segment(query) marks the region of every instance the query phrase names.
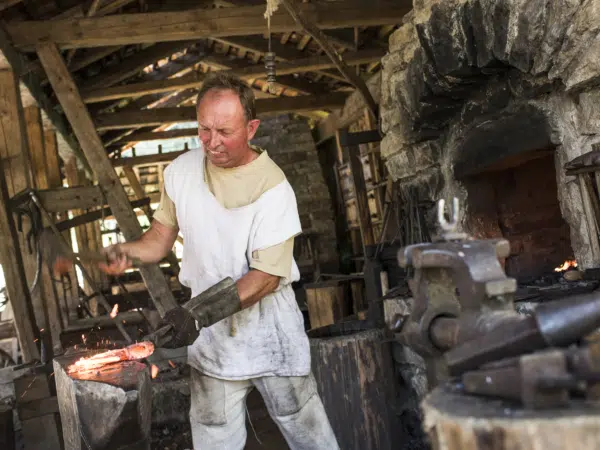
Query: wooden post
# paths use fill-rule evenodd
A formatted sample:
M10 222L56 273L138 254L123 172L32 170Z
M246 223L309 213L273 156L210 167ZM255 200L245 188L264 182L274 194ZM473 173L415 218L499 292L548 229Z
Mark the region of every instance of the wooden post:
M28 152L21 150L27 146L23 124L21 119L22 111L18 81L13 72L8 70L1 70L0 75L0 109L3 113L0 117L1 126L0 131L0 233L3 237L0 241L0 259L5 275L7 291L14 312L15 324L24 360L28 362L40 356L38 348L34 342L39 336L24 266L23 257L19 249L19 240L8 205L9 195L17 190L28 186L28 172L23 170L16 170L25 166L24 161Z
M117 175L108 158L101 140L97 133L92 119L87 109L56 45L52 43L47 42L39 44L36 48L38 56L48 76L50 82L69 121L90 165L93 169L101 186L105 188L108 202L127 241L138 239L142 233L137 217L131 207L125 191L119 180ZM177 304L161 270L157 264L139 270L142 276L159 313L162 317L167 310L174 308Z
M24 116L27 133L30 156L32 162L33 184L39 189L49 189L48 176L48 169L46 160L45 139L42 126L41 113L39 109L35 106L30 106L24 109ZM46 264L42 264L39 275L40 279L39 284L39 295L43 302L46 312L47 321L46 326L49 328L52 341L52 345L55 353L62 353L62 346L60 340L60 334L62 330L62 320L53 280L48 267Z
M85 177L78 168L76 159L74 157L65 164L65 170L67 182L69 186L78 186L82 185L81 179ZM85 224L75 227L74 232L78 250L88 250L88 242L89 242L87 234L88 230ZM88 308L93 315L97 315L97 303L96 299L91 299L88 303ZM94 267L92 267L88 264L83 264L84 267L88 272L93 279L94 277ZM92 290L88 282L84 278L83 283L83 287L86 292L91 293ZM76 217L84 212L80 209L74 209L73 213Z
M455 393L441 385L433 390L425 399L422 404L425 431L430 437L433 450L511 450L550 449L573 450L596 448L596 443L600 441L600 415L596 408L591 408L582 401L580 405L574 402L567 408L548 411L524 410L503 402Z
M390 450L400 448L406 437L394 408L395 390L398 385L392 358L390 341L386 342L384 329L369 329L364 321L354 321L341 323L309 331L312 362L312 369L324 406L340 447L345 450Z
M60 304L61 315L63 322L63 329L67 327L71 321L77 319L78 297L78 282L75 268L73 265L66 276L71 281L66 290L60 285L57 286L58 291L58 297L63 299ZM63 186L62 175L60 169L56 132L52 130L46 130L44 134L48 184L50 189L60 188ZM72 246L70 231L63 234L69 244ZM65 211L56 216L59 220L68 218ZM66 281L64 277L62 282Z

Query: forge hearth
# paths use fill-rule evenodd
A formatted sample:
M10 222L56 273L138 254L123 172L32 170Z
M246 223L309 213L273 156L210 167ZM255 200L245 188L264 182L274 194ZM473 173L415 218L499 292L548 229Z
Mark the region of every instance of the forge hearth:
M91 356L98 353L89 351L55 358L54 363L57 392L65 446L65 450L150 450L151 404L151 382L150 367L139 361L122 361L110 363L90 370L77 371L69 370L79 358Z
M583 272L600 268L600 247L593 209L581 179L565 171L565 164L590 151L593 144L600 142L600 42L598 38L600 11L597 1L563 2L461 0L414 0L412 15L390 36L388 53L382 61L380 111L382 133L381 152L392 179L401 191L417 190L421 202L458 197L466 213L459 227L480 237L507 237L514 250L505 267L511 276L531 278L550 272L564 260L575 259ZM436 224L432 219L429 234L437 235Z
M465 227L470 234L479 239L506 238L511 244L511 255L505 260L505 270L507 275L521 281L533 280L548 274L553 274L555 268L561 265L567 260L574 259L571 244L569 227L562 216L557 194L556 173L554 167L554 154L550 152L538 152L532 159L514 160L487 167L478 174L467 177L461 180L467 192L467 213Z

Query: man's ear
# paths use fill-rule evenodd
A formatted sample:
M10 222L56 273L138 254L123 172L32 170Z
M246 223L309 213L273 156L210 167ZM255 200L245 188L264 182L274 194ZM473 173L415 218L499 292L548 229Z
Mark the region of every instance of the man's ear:
M260 120L258 119L254 119L249 121L247 125L248 141L252 140L254 137L260 124Z

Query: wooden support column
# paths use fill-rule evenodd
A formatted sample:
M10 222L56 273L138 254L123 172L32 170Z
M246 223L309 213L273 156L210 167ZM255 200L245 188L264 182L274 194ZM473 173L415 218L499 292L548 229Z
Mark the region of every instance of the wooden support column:
M68 186L81 186L85 177L84 173L77 168L77 161L73 158L65 164L65 170ZM74 233L78 251L89 250L88 245L89 240L88 235L88 229L85 223L79 226L75 227ZM95 299L91 299L88 303L89 310L93 315L97 315L97 303ZM90 275L92 279L96 279L95 267L84 263L83 265L85 269ZM85 279L83 285L84 291L91 294L93 289ZM79 216L84 212L81 208L72 210L74 216Z
M108 202L126 239L130 241L139 238L142 232L138 219L130 205L127 195L113 167L108 158L104 147L94 127L93 121L85 105L57 47L52 43L42 43L37 46L37 53L52 86L82 148L86 157L94 171L100 184L105 190ZM158 311L162 317L167 310L174 308L177 304L167 282L158 265L154 265L139 269Z
M61 300L60 305L61 314L64 328L68 326L71 321L77 319L77 312L79 296L78 283L75 266L72 266L69 270L66 277L63 277L62 284L57 285L58 296ZM62 176L60 168L56 132L52 130L45 130L44 135L46 156L48 185L49 189L57 189L63 186ZM72 243L70 231L62 233L72 249ZM56 215L58 220L69 219L65 211Z
M40 353L35 341L40 339L28 286L22 255L19 248L19 237L15 228L12 216L7 206L10 195L17 189L26 187L29 179L28 172L17 169L25 167L24 161L28 152L24 151L27 145L22 120L22 109L18 81L14 73L8 70L2 70L0 74L0 109L3 113L0 118L0 195L0 262L3 268L8 294L14 314L15 325L24 359L27 362L40 357ZM14 170L15 177L11 176Z
M43 189L48 189L47 163L46 163L45 140L42 124L41 113L37 106L30 106L24 109L24 117L27 134L29 151L32 163L33 184L36 188ZM50 332L54 353L62 353L62 347L60 339L60 334L62 330L62 319L59 307L54 284L49 268L46 264L42 264L39 268L39 279L38 294L41 298L46 312L47 321L46 325Z

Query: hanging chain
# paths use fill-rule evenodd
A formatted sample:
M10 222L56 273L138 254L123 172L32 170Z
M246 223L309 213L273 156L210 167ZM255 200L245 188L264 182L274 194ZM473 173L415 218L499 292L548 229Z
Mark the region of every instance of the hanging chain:
M278 0L267 0L267 10L265 13L265 17L267 18L268 38L268 51L264 57L264 61L266 72L266 78L268 85L270 93L276 80L275 54L272 50L271 15L277 10L278 6Z

